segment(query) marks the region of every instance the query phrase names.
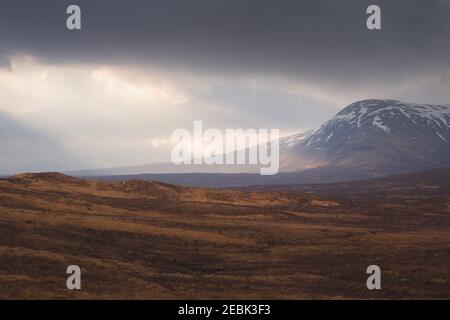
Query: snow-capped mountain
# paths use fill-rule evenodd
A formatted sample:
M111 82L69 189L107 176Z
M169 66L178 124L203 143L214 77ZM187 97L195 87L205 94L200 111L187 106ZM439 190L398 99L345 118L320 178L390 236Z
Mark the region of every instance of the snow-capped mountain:
M299 143L293 143L294 147L289 150L282 158L285 162L282 167L286 171L295 171L323 167L332 167L354 171L364 171L369 176L383 175L444 166L450 166L450 106L429 105L405 103L393 100L365 100L351 104L313 133Z
M232 178L237 181L221 181L226 178L224 173L247 173L245 184L270 184L324 182L330 182L361 179L384 176L440 167L450 167L450 106L413 104L390 100L364 100L352 104L342 110L333 118L324 124L317 130L296 134L280 139L280 173L273 177L260 178L258 165L232 165L194 166L190 165L178 166L168 163L85 171L68 173L83 176L105 176L168 173L168 182L177 183L220 186L225 185L240 185L240 178ZM177 174L193 173L192 177L187 180L179 176L181 180L177 180ZM163 176L151 176L147 179L159 179L165 181ZM195 173L207 173L209 174L196 176Z

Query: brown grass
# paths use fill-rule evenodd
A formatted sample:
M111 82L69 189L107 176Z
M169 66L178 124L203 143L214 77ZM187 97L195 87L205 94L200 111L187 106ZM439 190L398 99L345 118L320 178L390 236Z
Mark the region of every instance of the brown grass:
M57 174L28 174L0 181L0 298L115 299L170 299L205 298L280 299L415 298L450 298L450 232L449 197L410 198L406 196L392 198L367 195L360 197L342 195L326 197L294 191L251 191L203 189L140 181L110 184L67 177ZM82 269L82 291L73 292L66 289L66 267L77 263ZM382 291L368 291L365 286L367 265L376 264L382 268Z

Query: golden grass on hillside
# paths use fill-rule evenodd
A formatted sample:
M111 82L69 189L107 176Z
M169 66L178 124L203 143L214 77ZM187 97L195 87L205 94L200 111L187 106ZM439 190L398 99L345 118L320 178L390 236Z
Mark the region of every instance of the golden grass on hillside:
M195 299L199 298L244 299L290 299L317 298L321 299L370 298L450 298L450 237L449 197L410 197L403 195L391 198L368 193L360 196L331 195L274 190L259 191L221 190L175 186L163 183L139 181L108 183L73 178L56 174L23 174L0 182L0 298L14 299L31 298L88 299ZM69 291L66 287L66 267L73 263L82 267L82 291ZM377 263L382 269L382 291L366 290L366 267Z

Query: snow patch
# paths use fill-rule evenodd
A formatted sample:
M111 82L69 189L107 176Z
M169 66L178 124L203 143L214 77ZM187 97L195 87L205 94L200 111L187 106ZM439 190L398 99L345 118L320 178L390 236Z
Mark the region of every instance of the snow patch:
M334 134L334 132L331 132L330 136L329 134L328 136L325 140L325 143L329 141L332 137Z
M442 140L447 141L447 139L442 136L439 132L436 132L436 133Z
M388 133L390 133L391 130L390 129L388 126L384 125L379 116L375 116L373 120L373 126L375 126L379 128Z

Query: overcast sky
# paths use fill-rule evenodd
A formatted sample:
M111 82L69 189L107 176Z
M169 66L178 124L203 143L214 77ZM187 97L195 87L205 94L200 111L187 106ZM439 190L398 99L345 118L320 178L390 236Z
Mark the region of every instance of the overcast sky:
M33 0L0 0L0 173L34 170L54 170L117 166L167 161L170 154L168 140L172 131L183 127L191 129L195 120L203 120L206 127L224 128L280 128L283 135L317 127L352 101L369 98L387 98L413 102L450 104L450 0L400 0L378 1L354 0L144 0ZM68 31L66 27L66 7L77 3L82 9L82 31ZM372 4L380 5L382 12L382 31L369 31L366 27L366 8Z

